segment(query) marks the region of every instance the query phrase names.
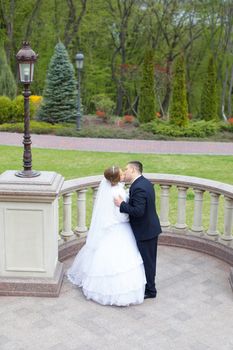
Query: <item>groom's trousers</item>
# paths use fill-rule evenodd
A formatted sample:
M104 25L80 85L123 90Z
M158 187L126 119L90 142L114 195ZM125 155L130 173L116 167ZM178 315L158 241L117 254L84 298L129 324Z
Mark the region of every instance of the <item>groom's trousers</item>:
M146 278L147 282L145 290L145 293L153 295L156 295L155 281L156 269L157 252L158 236L154 238L149 240L141 241L137 241L137 245L143 261L144 265Z

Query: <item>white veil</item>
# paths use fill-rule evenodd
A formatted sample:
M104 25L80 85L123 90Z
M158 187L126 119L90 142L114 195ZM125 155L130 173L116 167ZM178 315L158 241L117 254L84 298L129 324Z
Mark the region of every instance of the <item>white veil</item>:
M87 246L92 249L96 249L98 244L106 233L106 230L110 229L111 226L119 222L117 217L115 213L116 213L116 209L113 196L112 187L109 181L104 178L101 182L99 187L94 205L91 222L86 242Z

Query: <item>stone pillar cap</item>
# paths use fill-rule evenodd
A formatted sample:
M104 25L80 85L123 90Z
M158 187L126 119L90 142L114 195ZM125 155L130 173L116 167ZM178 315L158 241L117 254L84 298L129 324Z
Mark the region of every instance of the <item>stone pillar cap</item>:
M32 197L33 199L37 198L42 200L46 198L49 199L54 199L59 194L64 181L64 178L59 174L55 172L43 171L41 172L40 176L31 178L23 178L15 176L16 171L12 170L8 170L0 175L0 198L8 198L17 197L21 200L23 196L28 198Z

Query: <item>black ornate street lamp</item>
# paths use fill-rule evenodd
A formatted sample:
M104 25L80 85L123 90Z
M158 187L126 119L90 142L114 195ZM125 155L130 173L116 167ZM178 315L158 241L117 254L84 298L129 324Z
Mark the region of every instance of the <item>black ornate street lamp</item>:
M40 175L40 172L33 171L32 168L31 140L30 131L30 117L29 96L31 95L31 91L29 89L30 84L33 80L34 64L37 59L38 55L32 50L28 42L24 41L22 47L17 54L16 57L18 65L19 78L20 82L24 84L24 89L23 93L24 99L24 135L23 142L24 146L23 163L24 170L16 172L16 176L22 177L29 178L35 177Z
M81 94L81 72L83 68L84 56L81 52L77 54L76 55L76 64L78 72L77 90L78 90L77 108L77 118L76 120L77 130L81 130L81 120L82 116L81 105L80 92Z

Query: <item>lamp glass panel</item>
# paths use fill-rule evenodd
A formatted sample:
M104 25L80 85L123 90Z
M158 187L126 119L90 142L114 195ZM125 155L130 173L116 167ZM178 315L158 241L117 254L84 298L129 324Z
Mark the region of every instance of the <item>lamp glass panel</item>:
M83 60L76 60L76 64L78 69L82 69L83 67Z
M19 63L20 80L22 82L31 82L30 71L30 63Z
M32 63L30 64L31 70L31 83L33 81L34 71L34 63Z

